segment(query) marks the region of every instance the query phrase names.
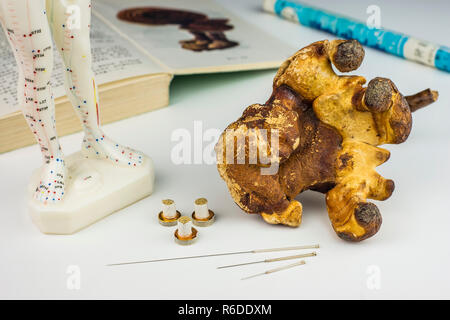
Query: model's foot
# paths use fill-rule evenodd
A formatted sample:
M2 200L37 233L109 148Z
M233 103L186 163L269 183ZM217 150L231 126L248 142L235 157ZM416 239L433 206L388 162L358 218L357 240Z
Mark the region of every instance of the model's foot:
M281 224L293 227L297 227L301 224L302 218L302 206L300 202L295 200L292 200L287 208L281 213L276 213L270 214L262 213L261 215L266 222L272 224Z
M82 145L82 152L84 156L88 158L101 159L109 160L113 163L123 165L136 167L142 164L144 160L143 154L138 151L132 149L121 145L113 141L104 135L97 137L84 137Z
M63 199L65 187L65 179L67 175L67 170L64 161L62 157L52 157L49 163L45 164L42 169L41 176L39 184L36 188L34 196L35 199L45 204L55 203L60 201Z

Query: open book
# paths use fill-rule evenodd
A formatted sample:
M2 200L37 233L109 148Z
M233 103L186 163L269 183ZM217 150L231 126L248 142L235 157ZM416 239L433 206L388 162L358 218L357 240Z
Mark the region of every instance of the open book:
M108 123L162 107L167 106L169 101L169 85L173 76L183 74L206 73L276 68L287 58L294 53L295 49L281 42L222 8L212 0L132 0L128 1L116 0L94 0L91 27L91 44L93 56L93 67L99 87L101 123ZM15 60L4 33L0 33L0 153L35 143L17 104L17 72ZM65 94L62 61L54 48L55 63L52 80L56 108L57 130L60 136L81 130L81 126Z

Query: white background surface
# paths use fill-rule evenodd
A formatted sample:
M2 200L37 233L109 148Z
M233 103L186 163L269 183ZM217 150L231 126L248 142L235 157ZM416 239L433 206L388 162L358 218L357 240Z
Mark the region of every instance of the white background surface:
M383 225L377 235L361 243L354 244L342 241L334 233L328 220L323 194L307 192L298 197L304 206L303 224L295 229L265 224L258 216L247 216L234 204L214 165L173 165L170 158L172 146L171 133L177 128L186 128L192 132L194 120L203 120L203 129L222 128L239 117L245 107L253 103L265 101L269 96L275 70L204 76L177 77L172 84L171 104L168 108L105 126L108 135L151 156L156 166L156 187L153 195L71 236L50 236L41 234L32 223L25 209L24 192L33 169L40 164L41 158L36 146L0 155L0 196L0 298L108 298L211 299L215 298L258 299L371 298L450 298L450 213L448 201L450 194L450 125L449 74L367 48L366 57L358 73L370 79L376 76L390 77L404 94L411 94L428 87L439 91L440 97L437 103L414 114L413 130L406 143L396 146L386 146L392 153L390 160L378 169L381 174L396 181L396 191L386 202L376 202L383 216ZM319 5L365 20L367 6L374 3L380 6L383 26L449 46L448 35L450 29L449 2L443 1L364 1L351 2L319 1ZM308 260L305 266L264 277L240 282L241 277L284 264L263 264L234 269L216 270L216 266L292 254L288 253L247 255L108 268L105 264L114 262L305 244L320 243L319 256ZM194 198L206 196L218 217L215 226L200 230L199 242L189 248L175 245L172 238L173 229L160 227L156 219L162 198L174 198L181 213L192 213ZM287 22L270 15L261 13L259 1L221 1L226 7L300 49L311 42L332 36ZM68 290L67 285L69 265L78 265L81 272L81 286L79 290ZM79 150L80 133L60 139L66 154ZM380 289L371 291L367 285L372 265L380 271Z

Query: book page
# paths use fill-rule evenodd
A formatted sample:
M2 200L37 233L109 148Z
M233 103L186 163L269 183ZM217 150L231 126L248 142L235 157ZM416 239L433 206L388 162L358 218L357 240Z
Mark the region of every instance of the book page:
M244 21L223 8L212 0L96 0L93 4L93 8L98 13L119 32L128 37L157 61L169 67L173 74L184 74L271 68L276 68L286 59L294 53L296 49L282 42L253 25Z
M142 75L162 72L166 72L165 70L153 62L144 54L132 46L129 41L120 36L110 28L103 23L100 19L92 15L91 46L93 57L93 69L96 76L97 83L101 84L123 79ZM11 48L4 32L0 30L0 117L11 113L18 110L17 93L17 86L18 74L16 62ZM54 97L57 98L65 95L64 82L64 69L62 59L54 46L54 67L51 81L53 86Z

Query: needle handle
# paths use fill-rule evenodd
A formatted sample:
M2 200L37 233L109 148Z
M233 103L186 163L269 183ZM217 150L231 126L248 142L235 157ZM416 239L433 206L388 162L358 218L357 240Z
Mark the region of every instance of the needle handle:
M265 262L274 262L279 261L290 260L295 259L309 257L318 255L315 253L317 252L311 252L311 253L296 255L289 256L276 258L266 259Z
M285 266L273 269L268 270L262 273L260 273L250 276L245 277L240 280L245 280L256 277L269 274L280 271L298 266L305 264L305 262L306 261L302 260L301 261Z
M302 260L301 261L291 264L285 266L272 269L266 271L265 274L268 274L284 270L298 266L305 264L305 262L306 261Z
M254 253L275 252L278 251L282 251L297 250L308 249L319 248L319 245L317 244L313 245L300 246L286 247L279 248L263 249L259 249L251 251Z

